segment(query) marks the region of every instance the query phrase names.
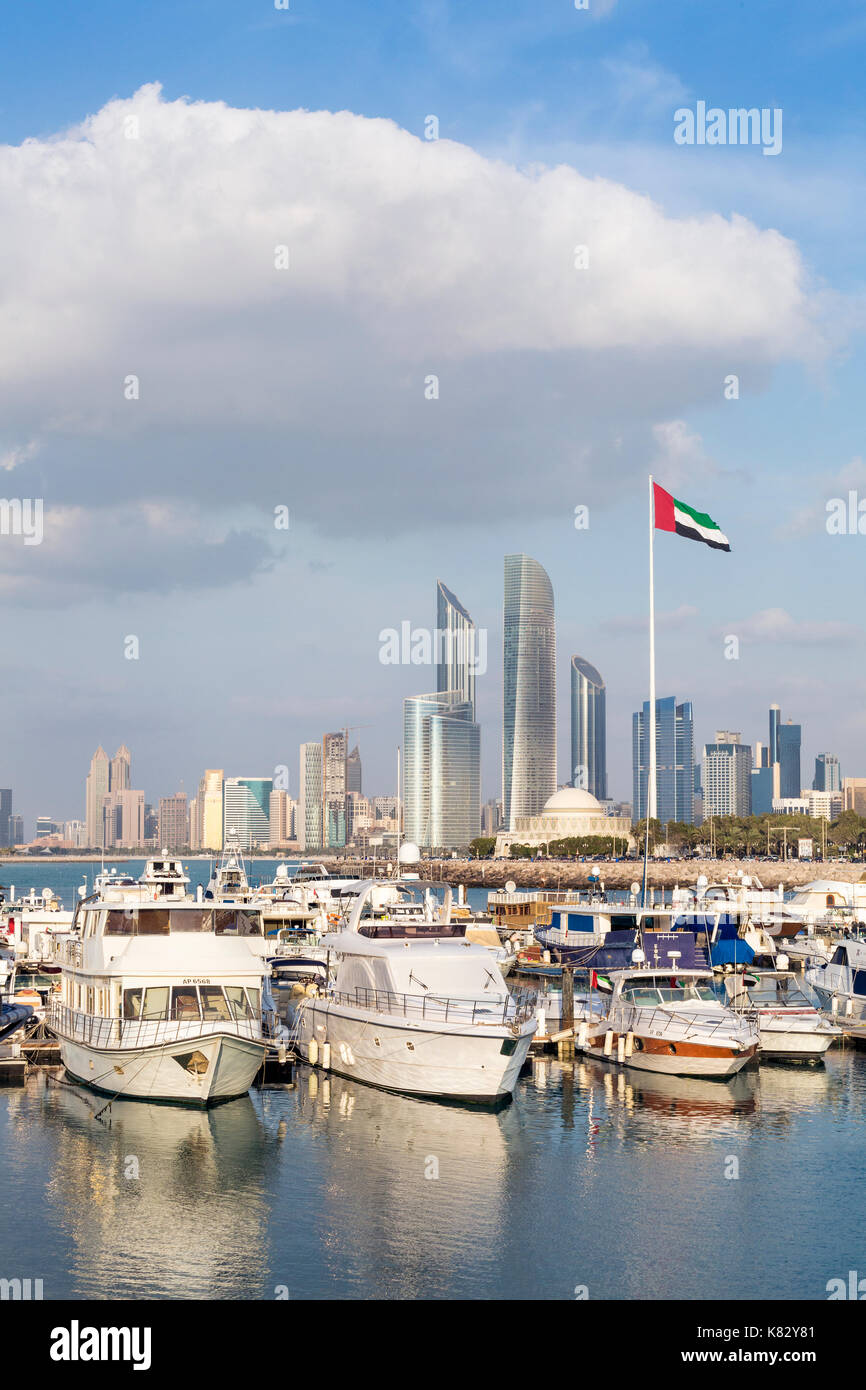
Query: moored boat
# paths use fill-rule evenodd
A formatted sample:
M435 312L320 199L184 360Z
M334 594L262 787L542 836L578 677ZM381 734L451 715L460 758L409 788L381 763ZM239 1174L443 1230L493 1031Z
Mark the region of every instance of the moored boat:
M725 981L725 990L732 1009L756 1021L759 1031L761 1057L789 1060L812 1060L823 1056L830 1046L842 1036L842 1030L827 1020L802 990L793 972L786 970L776 970L753 975L744 972L728 976Z

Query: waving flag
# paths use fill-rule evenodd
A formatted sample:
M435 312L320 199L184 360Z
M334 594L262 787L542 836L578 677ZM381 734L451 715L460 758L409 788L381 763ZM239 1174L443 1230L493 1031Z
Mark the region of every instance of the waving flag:
M695 509L676 499L657 484L653 482L654 500L654 528L679 534L721 550L730 551L730 545L727 538L710 516Z

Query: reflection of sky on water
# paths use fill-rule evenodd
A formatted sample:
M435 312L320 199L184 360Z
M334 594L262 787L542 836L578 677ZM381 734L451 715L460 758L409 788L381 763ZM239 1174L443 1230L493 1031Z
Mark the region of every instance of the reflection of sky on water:
M299 1068L294 1089L267 1091L208 1113L115 1102L110 1127L94 1118L98 1098L31 1080L25 1090L0 1091L0 1168L4 1175L0 1236L5 1276L44 1278L46 1296L272 1298L281 1284L296 1298L572 1298L575 1285L588 1284L591 1298L824 1298L826 1281L863 1265L862 1182L866 1055L832 1051L824 1067L769 1065L724 1083L648 1076L592 1061L535 1061L512 1106L496 1114L405 1099ZM123 1176L129 1156L139 1159L139 1180ZM725 1178L733 1158L740 1178Z

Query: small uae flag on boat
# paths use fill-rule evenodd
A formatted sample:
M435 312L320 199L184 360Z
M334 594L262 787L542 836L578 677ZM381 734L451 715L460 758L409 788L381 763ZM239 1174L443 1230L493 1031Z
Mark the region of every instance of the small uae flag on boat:
M654 500L654 528L676 533L724 551L730 551L730 545L727 538L710 516L695 509L676 499L654 482L653 486Z
M612 984L609 978L604 975L599 975L595 970L591 970L591 980L590 985L591 989L597 989L603 992L612 992Z

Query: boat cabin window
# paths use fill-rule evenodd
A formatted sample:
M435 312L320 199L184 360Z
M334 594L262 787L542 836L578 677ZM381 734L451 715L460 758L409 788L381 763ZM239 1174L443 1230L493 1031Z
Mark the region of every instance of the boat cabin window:
M637 924L637 920L634 913L626 914L611 914L610 921L610 926L611 930L630 930L635 928Z
M202 1015L205 1019L212 1019L226 1021L231 1020L231 1013L222 988L218 986L199 986Z
M205 909L193 908L173 909L145 906L107 910L104 931L105 936L166 935L170 933L211 932L217 935L249 936L262 934L260 917L235 909Z
M239 986L225 986L225 993L234 1018L238 1020L249 1019L254 1016L252 1007L243 988ZM258 991L251 991L258 998Z
M125 989L123 992L123 1011L122 1015L124 1019L139 1019L142 1015L143 988L139 987L137 988Z
M180 1020L200 1019L201 1015L196 986L173 986L171 992L171 1019Z
M141 1015L142 1019L165 1019L167 1015L169 995L169 987L149 987L145 989L143 1006Z
M830 964L835 965L847 965L847 951L845 946L838 946L831 959Z

